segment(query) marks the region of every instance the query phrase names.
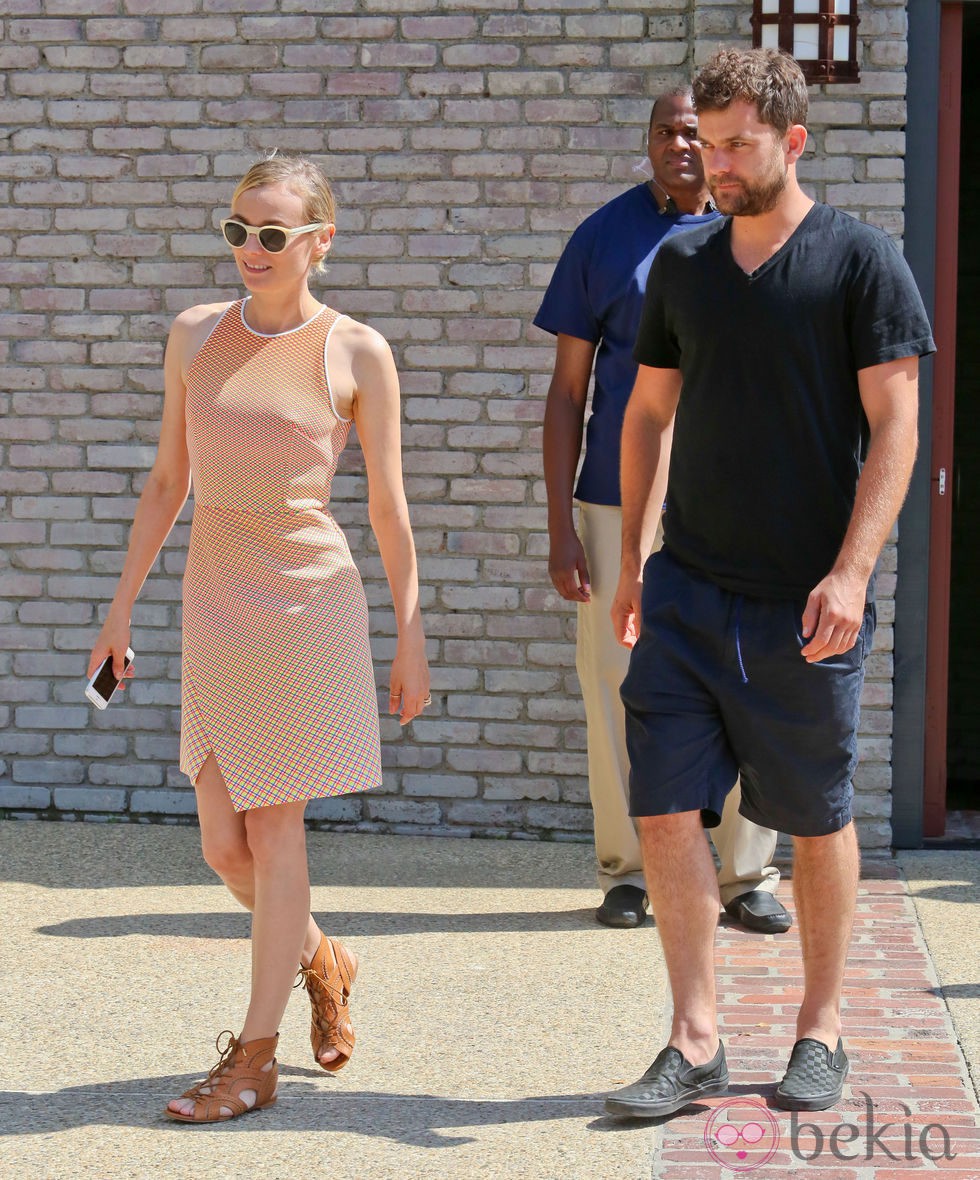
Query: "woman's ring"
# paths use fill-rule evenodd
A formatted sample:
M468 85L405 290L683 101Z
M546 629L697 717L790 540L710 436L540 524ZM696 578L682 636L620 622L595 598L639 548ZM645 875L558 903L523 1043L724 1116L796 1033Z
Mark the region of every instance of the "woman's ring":
M432 705L432 697L429 693L424 700L422 704L422 708Z

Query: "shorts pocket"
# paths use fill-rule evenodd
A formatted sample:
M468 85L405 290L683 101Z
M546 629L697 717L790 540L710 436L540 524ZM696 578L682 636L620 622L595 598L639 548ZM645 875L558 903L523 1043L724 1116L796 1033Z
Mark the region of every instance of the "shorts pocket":
M864 616L857 643L860 647L862 664L872 649L877 620L876 604L872 601L866 604Z
M875 602L870 602L866 604L861 626L853 647L846 652L836 656L832 656L817 662L821 664L831 663L835 660L853 660L856 655L858 663L862 663L872 649L877 617ZM795 602L790 606L794 613L792 625L797 646L800 650L811 640L802 634L802 620L807 600L803 599L799 603Z

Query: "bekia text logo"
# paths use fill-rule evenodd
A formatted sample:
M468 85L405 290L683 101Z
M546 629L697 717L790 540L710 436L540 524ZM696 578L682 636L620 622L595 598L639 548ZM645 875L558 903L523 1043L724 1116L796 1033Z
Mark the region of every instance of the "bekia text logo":
M876 1121L873 1100L862 1090L865 1110L855 1123L844 1121L831 1128L802 1120L798 1112L791 1112L787 1147L794 1158L807 1163L828 1158L840 1162L880 1158L897 1161L956 1159L948 1129L942 1123L930 1123L919 1128L912 1125L910 1109L901 1103L905 1120L886 1122ZM705 1127L704 1140L710 1156L719 1164L732 1172L748 1172L769 1163L781 1145L782 1135L776 1118L761 1102L737 1097L714 1108Z

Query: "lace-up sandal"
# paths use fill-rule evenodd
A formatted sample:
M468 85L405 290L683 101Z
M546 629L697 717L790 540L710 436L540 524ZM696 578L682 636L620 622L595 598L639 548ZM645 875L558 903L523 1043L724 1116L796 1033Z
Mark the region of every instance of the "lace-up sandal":
M301 968L300 973L311 1002L311 1043L315 1060L324 1070L333 1073L343 1068L349 1060L354 1048L355 1036L349 1013L348 997L357 971L358 958L337 940L321 934L321 942L308 968ZM339 1055L329 1062L321 1062L319 1054L328 1049L336 1049Z
M206 1077L180 1096L194 1101L193 1112L186 1114L166 1108L164 1113L169 1119L193 1123L210 1123L223 1121L275 1104L277 1097L278 1070L275 1055L278 1035L242 1043L227 1029L216 1038L216 1047L222 1056ZM239 1096L246 1091L254 1091L255 1099L250 1105ZM229 1040L222 1050L221 1041L226 1035Z

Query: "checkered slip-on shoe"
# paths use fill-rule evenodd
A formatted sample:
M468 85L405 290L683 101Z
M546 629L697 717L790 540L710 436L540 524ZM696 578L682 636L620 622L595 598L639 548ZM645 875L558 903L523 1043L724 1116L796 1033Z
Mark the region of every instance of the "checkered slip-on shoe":
M702 1098L724 1094L729 1086L729 1077L723 1045L719 1043L718 1050L710 1062L699 1066L692 1066L675 1047L666 1046L640 1080L613 1093L605 1100L605 1109L608 1113L622 1117L662 1117L678 1111Z
M824 1043L811 1038L804 1038L795 1043L785 1075L773 1096L774 1105L787 1110L817 1111L831 1108L839 1099L850 1067L840 1038L833 1053Z

